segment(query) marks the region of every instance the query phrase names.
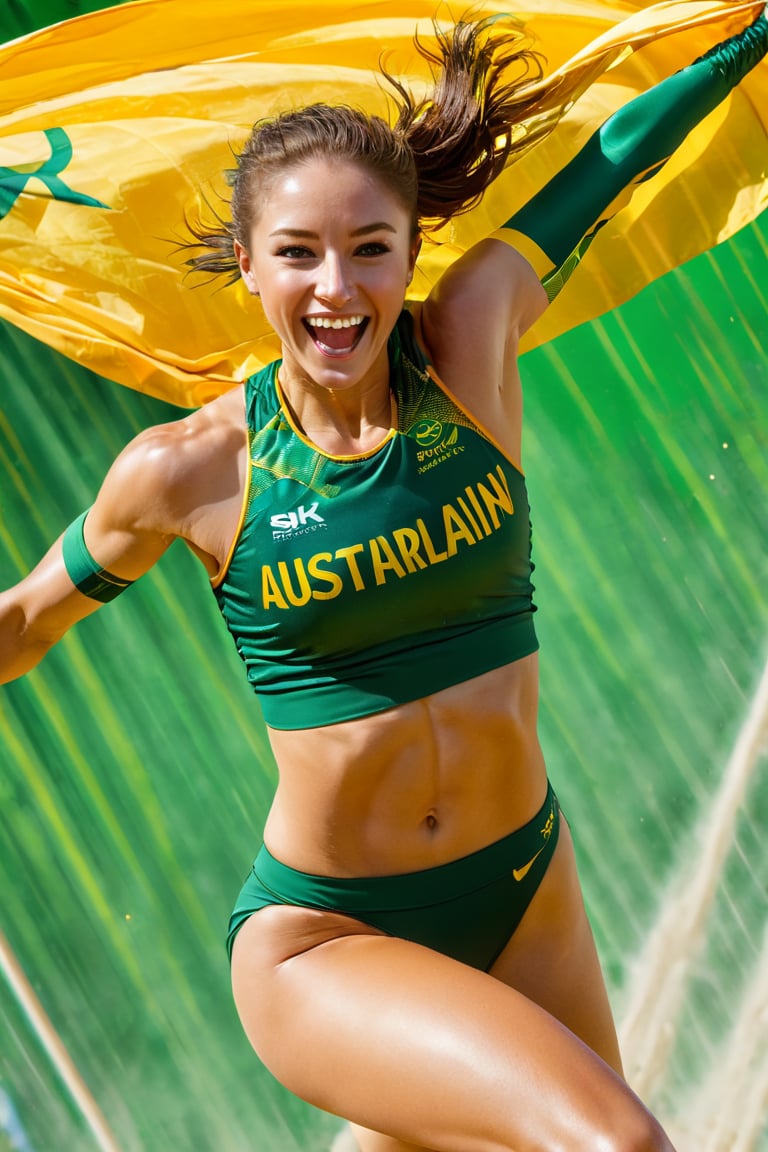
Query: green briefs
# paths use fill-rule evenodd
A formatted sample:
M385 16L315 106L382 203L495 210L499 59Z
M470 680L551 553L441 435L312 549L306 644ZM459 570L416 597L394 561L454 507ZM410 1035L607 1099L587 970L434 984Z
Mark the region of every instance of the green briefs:
M323 877L299 872L279 862L262 846L230 918L227 946L230 956L234 939L242 924L255 912L270 905L286 904L340 912L397 937L417 942L484 971L490 968L519 924L546 871L558 839L560 812L551 784L538 814L522 828L478 851L444 865L412 873L362 878Z

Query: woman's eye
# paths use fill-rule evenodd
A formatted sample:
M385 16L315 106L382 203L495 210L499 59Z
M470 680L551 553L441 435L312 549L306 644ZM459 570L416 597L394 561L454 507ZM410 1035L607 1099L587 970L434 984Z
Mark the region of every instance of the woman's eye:
M314 255L309 249L303 246L295 245L281 247L277 252L277 256L289 259L303 259L310 258Z
M387 253L390 250L386 244L378 242L369 242L359 247L356 251L356 255L367 257L376 256Z

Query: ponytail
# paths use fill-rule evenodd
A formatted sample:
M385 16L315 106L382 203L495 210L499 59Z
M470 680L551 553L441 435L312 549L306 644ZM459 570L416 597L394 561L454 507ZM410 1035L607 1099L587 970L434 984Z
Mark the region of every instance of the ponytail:
M475 21L461 21L446 33L435 24L436 48L427 48L417 36L413 42L421 56L429 63L433 77L432 93L417 101L408 88L382 67L382 76L392 91L397 119L392 126L381 118L343 105L316 104L257 122L237 160L236 168L225 173L232 190L229 221L214 210L215 225L186 221L193 240L181 246L194 253L186 262L191 271L227 276L230 283L240 278L234 241L247 248L253 224L258 214L258 200L271 180L288 167L316 158L329 157L362 164L381 178L411 213L414 231L437 229L456 215L474 207L508 162L531 143L531 136L519 126L542 107L542 85L534 83L542 78L541 61L520 29L500 29L498 16Z
M419 54L430 64L434 83L432 93L417 102L405 86L382 67L384 77L396 93L395 100L400 112L393 131L403 136L413 152L418 176L417 215L429 229L440 227L456 215L474 207L517 152L530 145L527 136L514 129L542 99L540 91L531 97L531 73L537 81L542 77L541 61L522 31L496 30L497 16L474 22L460 21L450 32L442 32L435 23L436 50L428 49L416 35L414 42Z

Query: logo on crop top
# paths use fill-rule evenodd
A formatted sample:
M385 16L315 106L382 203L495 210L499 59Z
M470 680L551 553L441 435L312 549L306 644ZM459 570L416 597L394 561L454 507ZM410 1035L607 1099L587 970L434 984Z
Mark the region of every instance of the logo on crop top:
M414 428L414 436L419 446L416 454L418 463L418 474L422 474L460 455L464 452L464 446L459 443L459 430L457 426L453 426L452 430L446 435L444 426L441 422L424 419Z
M429 447L436 443L442 435L443 431L443 426L441 422L436 420L424 419L415 426L413 433L415 438L420 446L425 447Z
M300 506L297 510L271 515L270 522L273 539L285 539L296 536L309 534L327 527L324 519L318 512L318 501L308 507Z

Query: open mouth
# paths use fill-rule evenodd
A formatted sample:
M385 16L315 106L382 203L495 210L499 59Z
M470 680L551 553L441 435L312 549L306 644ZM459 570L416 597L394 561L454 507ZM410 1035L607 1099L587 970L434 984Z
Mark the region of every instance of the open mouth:
M355 350L367 326L369 318L361 315L341 317L304 317L303 323L319 350L329 356L344 356Z

